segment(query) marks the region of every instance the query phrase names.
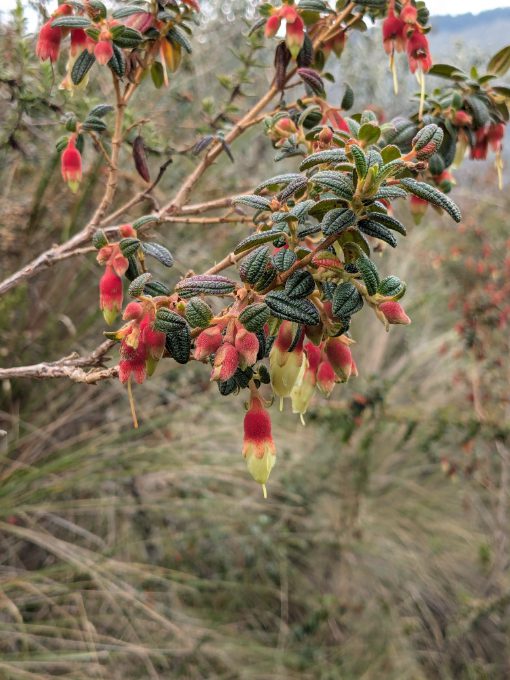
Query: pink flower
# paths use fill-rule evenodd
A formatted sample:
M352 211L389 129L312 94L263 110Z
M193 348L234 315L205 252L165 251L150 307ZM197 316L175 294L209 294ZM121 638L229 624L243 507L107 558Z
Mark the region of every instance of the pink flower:
M216 353L210 380L216 380L225 381L230 379L235 373L239 365L239 354L235 347L230 342L223 342L223 343Z
M195 351L194 356L197 361L202 361L211 355L216 353L223 341L221 330L218 326L213 326L202 331L195 341Z
M70 49L70 53L72 57L76 56L87 47L87 45L90 39L89 38L83 29L80 28L71 30Z
M73 193L77 193L82 177L82 159L80 153L76 147L75 142L76 136L72 135L69 139L68 144L61 156L61 171L63 179L65 180Z
M327 397L329 397L335 385L336 379L335 371L329 361L324 361L318 366L317 377L317 385L320 391Z
M321 360L321 349L312 343L308 341L304 347L304 356L299 375L291 392L291 396L293 413L299 413L303 424L304 420L303 417L307 410L315 391L317 370Z
M351 375L353 359L351 351L348 345L341 338L338 337L334 338L329 338L325 346L326 355L336 375L343 382L347 382Z
M245 328L241 327L236 332L234 345L241 358L247 366L252 366L256 362L259 349L259 342L256 334L248 331Z
M49 59L52 63L58 59L63 32L59 27L52 28L52 22L60 16L67 15L72 13L72 7L67 4L62 4L52 15L50 19L41 27L36 46L36 55L43 61Z
M126 383L132 375L138 384L143 383L146 377L146 347L140 342L135 349L123 342L121 345L121 359L119 363L119 378L122 383Z
M102 310L105 321L110 325L114 322L122 307L123 293L122 279L116 274L111 266L107 266L103 275L100 281L100 309Z
M303 359L303 344L304 336L302 336L290 353L289 351L294 337L293 324L288 321L283 321L279 329L275 342L274 342L269 356L271 381L273 392L282 399L290 395L298 377Z
M271 420L259 397L252 397L250 407L244 418L244 436L242 453L247 463L248 469L254 480L260 484L265 485L276 460L276 450L272 435Z

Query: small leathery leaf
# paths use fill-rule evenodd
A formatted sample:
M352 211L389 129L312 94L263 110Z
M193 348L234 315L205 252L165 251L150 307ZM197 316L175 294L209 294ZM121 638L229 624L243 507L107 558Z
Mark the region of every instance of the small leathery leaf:
M236 247L234 251L235 254L239 254L254 247L261 245L265 243L272 242L286 234L280 229L271 229L271 230L255 233L243 239Z
M108 62L109 67L115 74L119 78L123 78L125 74L126 64L123 52L115 43L112 44L113 50L113 55Z
M128 257L135 254L138 250L140 246L140 241L136 238L129 237L121 239L120 244L120 249L122 253L125 257Z
M201 297L193 297L187 302L185 314L188 322L192 328L206 328L213 316L212 310L206 302Z
M320 96L324 94L324 84L321 77L314 69L302 67L297 69L297 74L301 79L310 89L313 93Z
M353 144L351 147L351 153L353 157L355 164L356 170L359 178L363 178L366 176L368 168L367 161L366 157L362 149L358 146Z
M215 295L219 296L231 294L236 289L236 283L229 278L219 275L197 275L183 279L176 284L175 291L183 298L190 298L200 294Z
M246 257L242 261L239 269L240 277L242 281L251 285L255 284L264 274L267 268L270 259L269 254L269 246L261 246L253 251Z
M282 186L286 186L295 181L303 178L303 175L299 173L287 173L278 175L268 179L260 183L254 190L255 194L259 194L263 189L268 189L271 191L275 191L278 187Z
M284 291L274 291L267 294L265 300L272 314L275 318L292 321L297 323L314 326L320 323L320 318L318 310L312 302L306 298L297 300L289 298Z
M74 85L79 85L85 77L92 66L96 60L95 56L87 51L89 50L84 50L79 56L73 66L71 73L71 79Z
M190 360L191 346L191 338L190 329L186 323L177 330L171 333L166 335L165 347L171 357L180 364L185 364Z
M99 104L91 109L88 115L90 117L101 118L109 113L114 110L113 106L106 104Z
M172 310L165 308L160 308L156 314L156 318L153 325L155 330L165 333L167 335L178 331L186 325L186 320L181 316Z
M381 295L387 297L391 297L395 299L400 299L405 293L406 288L406 284L397 277L393 275L390 275L382 280L379 285L377 292Z
M422 199L427 201L445 210L456 222L460 222L462 218L461 213L458 207L452 200L437 189L425 183L417 181L411 178L400 179L400 184L411 193Z
M142 249L145 254L150 256L154 258L162 264L167 267L172 267L174 263L173 257L169 250L165 247L159 244L152 242L142 242Z
M393 248L397 246L397 241L394 235L385 227L380 224L369 219L363 219L358 222L358 227L361 232L367 235L381 240L387 243Z
M281 272L285 272L296 262L297 258L296 254L291 250L283 248L274 255L272 259L274 265L277 270Z
M147 157L144 140L141 135L137 135L133 141L132 150L135 167L139 175L148 183L150 182L150 173L147 160Z
M108 244L108 240L105 233L102 229L97 229L94 233L92 237L92 243L94 247L98 250Z
M324 235L329 236L335 234L339 234L349 227L355 224L356 220L356 214L350 209L337 208L326 213L320 226Z
M339 172L327 170L318 172L310 178L310 180L321 187L329 190L347 200L351 201L354 193L354 187L351 178Z
M73 29L82 28L87 28L91 26L91 22L87 17L69 15L65 15L55 19L51 24L52 28L75 28Z
M160 281L151 281L145 285L144 290L144 295L148 295L153 297L162 296L169 296L172 292L168 286Z
M124 30L114 37L114 47L117 46L120 48L128 49L137 47L143 40L142 34L137 30L131 27L123 26Z
M139 218L132 223L133 229L137 230L149 223L154 223L159 221L159 217L156 215L146 215Z
M365 254L361 254L356 261L356 267L361 275L367 289L368 294L371 296L376 293L380 282L379 274L375 265Z
M369 216L371 221L375 221L385 226L390 229L399 233L405 237L407 233L406 228L400 221L393 217L384 213L375 212L371 212Z
M290 183L284 188L280 191L277 197L279 201L283 204L284 203L295 194L307 187L308 181L306 177L301 176Z
M82 130L93 131L100 133L106 130L107 126L103 120L97 117L93 116L89 114L85 120L82 125Z
M380 168L376 177L374 181L379 184L388 179L397 175L401 172L406 168L406 164L404 160L400 158L396 158L387 163Z
M407 198L406 191L396 186L383 186L378 189L376 194L370 199L373 201L377 201L383 199L391 201L400 198Z
M267 198L261 196L253 195L240 195L231 200L233 205L242 205L258 210L266 210L270 209L271 200Z
M344 150L336 148L338 149L330 149L314 153L308 156L300 163L300 171L306 170L320 164L332 165L347 161L347 157Z
M277 271L274 267L271 261L269 261L266 268L261 276L254 285L254 289L259 292L263 291L269 286L270 286L276 277Z
M171 41L175 43L181 45L188 54L192 53L192 46L185 33L180 29L174 25L168 30L167 36Z
M146 272L141 274L132 281L129 287L128 292L131 297L137 297L143 294L145 284L152 278L152 274L150 272Z
M239 320L248 331L253 332L260 331L268 321L270 313L269 307L264 303L255 303L246 307L239 316Z
M297 270L291 274L285 283L285 292L288 297L294 299L299 299L304 298L312 294L315 289L315 282L312 275L308 272L303 270Z
M363 298L354 285L350 283L341 283L335 290L332 302L332 309L334 317L344 318L348 317L360 310L363 306Z

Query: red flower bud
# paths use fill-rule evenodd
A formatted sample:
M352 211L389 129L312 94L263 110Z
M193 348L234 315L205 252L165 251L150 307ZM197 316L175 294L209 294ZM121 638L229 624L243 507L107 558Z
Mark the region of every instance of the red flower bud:
M56 17L72 13L72 6L63 4L54 12L52 16L41 28L38 38L36 48L36 54L42 61L49 59L52 63L58 59L62 35L62 28L52 28L52 23Z
M454 113L452 121L454 125L461 127L464 126L471 126L473 121L472 116L463 110L459 110Z
M83 29L80 28L71 30L70 49L70 53L72 57L77 56L88 45L89 39L87 35Z
M487 137L491 147L493 151L497 152L501 150L502 146L502 140L504 139L505 131L505 123L497 123L489 126L487 133Z
M384 314L389 324L395 324L410 325L411 320L401 305L395 301L388 301L380 304L378 309Z
M113 323L122 306L123 294L122 280L117 276L112 267L107 266L103 275L100 281L100 308L103 312L104 320L110 325Z
M213 326L202 331L195 341L195 351L194 356L196 360L201 361L213 354L217 352L223 341L223 337L220 328L216 326Z
M110 39L106 40L104 39L98 41L94 49L94 54L99 64L106 65L110 60L113 56L113 47L112 43Z
M123 314L123 320L129 321L130 320L138 320L142 317L143 311L141 304L135 301L130 301L126 307Z
M124 224L119 227L119 232L122 237L125 238L131 237L132 238L137 236L137 232L136 231L132 226L131 224Z
M255 333L247 331L245 328L241 327L236 333L234 345L240 356L244 361L247 366L252 366L256 362L259 349L259 342Z
M75 135L72 135L69 140L67 147L62 153L61 158L61 171L63 179L65 180L73 193L77 193L82 176L82 162L81 155L75 145Z
M305 37L303 20L296 14L295 19L291 22L287 18L286 35L286 39L285 41L288 49L293 59L296 59L303 45ZM284 6L288 9L292 9L290 6Z
M404 22L410 24L417 24L418 15L417 8L409 4L402 8L400 15L400 19Z
M216 380L225 381L231 378L235 373L239 365L239 355L235 347L228 342L224 342L216 353L213 368L211 375L211 380Z
M146 314L140 323L140 341L146 348L146 352L148 356L158 361L162 356L164 351L166 338L165 334L154 329L152 325L154 321L154 314Z
M344 382L348 380L351 374L353 361L351 352L349 346L344 343L338 336L334 338L329 338L325 348L327 357L336 375Z
M264 486L276 461L276 450L272 436L271 419L259 398L255 397L251 401L250 408L247 412L244 419L244 437L242 453L247 463L248 469L255 481Z
M318 366L317 377L317 385L320 391L327 397L329 397L334 387L336 381L336 377L335 372L329 361L324 361Z

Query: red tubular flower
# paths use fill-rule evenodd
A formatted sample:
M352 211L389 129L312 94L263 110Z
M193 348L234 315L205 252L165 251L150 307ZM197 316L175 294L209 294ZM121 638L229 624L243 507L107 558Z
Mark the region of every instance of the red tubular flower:
M485 127L476 130L475 135L475 145L471 147L470 151L470 155L471 159L478 160L484 160L487 158L489 145L488 133L488 129Z
M111 266L107 266L103 275L100 281L100 309L102 310L104 318L107 324L111 325L115 320L122 307L123 291L122 280L116 274Z
M329 361L322 361L317 370L317 385L320 391L327 397L329 397L335 385L336 379L335 371Z
M264 486L276 461L276 450L272 436L271 420L267 410L263 407L261 399L257 397L252 397L250 407L244 418L244 436L242 453L247 463L248 470L256 482Z
M216 353L213 368L211 375L211 380L216 380L225 381L230 379L235 373L239 365L239 354L235 347L230 342L223 342L223 343Z
M221 330L218 326L213 326L202 331L195 341L195 351L194 356L197 361L202 361L211 355L217 352L223 341Z
M58 59L63 32L61 28L53 28L51 24L58 17L72 13L72 7L67 4L61 4L58 8L52 15L50 19L41 27L36 46L36 55L43 61L49 59L52 63Z
M463 110L457 110L453 115L452 121L455 126L461 127L465 126L469 127L473 124L472 116Z
M236 332L234 345L244 363L248 366L255 364L259 350L259 342L255 333L247 331L244 327L240 327Z
M347 123L341 114L339 109L328 108L322 119L322 123L325 124L329 123L333 129L344 131L350 133L349 128Z
M165 334L152 328L155 316L154 314L146 314L140 323L140 342L145 346L146 350L147 356L158 361L162 356L164 351L166 338Z
M119 227L119 231L120 235L124 238L131 237L136 237L137 233L135 229L133 228L131 224L124 224Z
M113 47L112 43L110 39L100 39L97 43L94 49L94 54L99 64L106 65L110 60L113 56Z
M392 9L390 9L387 16L382 25L383 45L387 54L391 54L395 51L400 52L404 51L405 41L404 31L405 27L404 21L397 17Z
M281 20L278 14L272 14L267 20L265 26L265 37L273 37L278 31L280 27Z
M349 346L338 337L334 338L329 338L325 347L326 355L336 375L342 382L346 382L351 375L353 359Z
M286 37L285 41L288 49L293 59L296 59L303 45L305 37L304 27L304 23L303 21L296 12L295 19L291 22L287 18L286 33Z
M344 30L341 30L332 38L325 42L322 49L326 57L333 51L336 56L340 57L345 47L346 41L346 34Z
M380 304L378 309L384 314L389 324L395 324L410 325L411 320L401 305L395 301L388 301Z
M119 363L119 378L122 383L126 383L132 374L138 384L143 383L146 377L146 349L142 342L135 348L131 347L122 341L121 346L121 359Z
M490 145L493 151L497 152L501 151L502 147L502 142L504 138L505 132L505 125L502 123L498 123L496 124L491 124L488 129L487 134L487 138Z
M71 30L70 49L70 53L72 57L76 57L87 45L89 41L88 37L84 30L80 28Z
M417 8L409 4L404 6L400 12L400 17L401 21L408 24L415 25L417 22L418 17L418 13Z
M72 135L69 140L66 148L61 155L61 170L63 179L65 180L73 193L77 193L82 176L82 162L81 155L75 144L75 135Z
M411 72L414 73L419 69L424 73L428 72L432 66L432 58L430 52L428 40L426 36L418 30L415 30L407 40L406 48Z

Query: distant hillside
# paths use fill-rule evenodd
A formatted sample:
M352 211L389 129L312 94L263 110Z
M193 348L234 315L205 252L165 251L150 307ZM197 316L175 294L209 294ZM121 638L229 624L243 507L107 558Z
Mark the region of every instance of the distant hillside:
M453 55L457 52L457 45L460 43L472 53L477 54L492 54L505 45L510 43L510 8L501 8L476 14L468 13L456 16L432 16L430 22L433 28L430 34L431 45L435 59Z

